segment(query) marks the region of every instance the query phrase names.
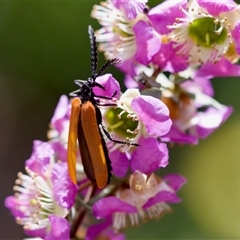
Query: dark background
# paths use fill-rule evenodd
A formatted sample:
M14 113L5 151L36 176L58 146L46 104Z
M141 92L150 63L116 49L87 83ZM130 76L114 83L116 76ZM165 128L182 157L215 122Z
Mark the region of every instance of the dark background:
M67 94L75 89L73 79L86 79L90 73L90 52L87 28L90 23L95 29L100 28L96 20L90 18L90 14L93 4L97 4L97 1L54 1L28 2L8 1L0 3L0 108L0 181L1 185L0 196L0 239L20 239L24 237L22 227L17 225L8 210L4 208L4 200L6 196L13 194L12 188L18 171L24 171L24 162L31 155L33 139L45 140L49 122L59 98L63 94ZM239 98L240 78L213 79L213 84L216 91L215 96L217 100L225 104L234 106L235 110L229 121L207 139L203 141L197 146L174 147L170 151L170 165L159 172L160 176L168 172L177 172L183 174L188 180L188 184L183 187L179 194L184 201L177 205L173 205L174 213L163 217L161 220L153 220L138 227L127 230L128 239L240 239L240 233L240 183L240 160L239 156L240 152L240 103ZM112 67L111 71L117 79L122 80L124 76ZM158 1L150 1L151 6L157 5Z

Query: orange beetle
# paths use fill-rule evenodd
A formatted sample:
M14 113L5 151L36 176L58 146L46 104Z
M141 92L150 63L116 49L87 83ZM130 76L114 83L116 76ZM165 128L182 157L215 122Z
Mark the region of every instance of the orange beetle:
M96 41L92 27L90 25L88 29L91 45L92 77L85 81L79 80L74 80L75 84L80 88L69 95L76 97L72 100L68 142L68 168L70 177L73 183L77 184L76 175L76 160L77 138L84 170L89 180L96 183L99 188L103 188L110 180L112 168L107 149L106 144L103 138L100 126L109 139L117 143L125 144L128 142L113 140L109 134L102 125L102 116L99 107L101 104L99 98L111 100L116 94L115 92L112 97L100 96L96 96L93 91L93 87L98 87L104 90L106 89L95 81L97 77L101 75L108 67L118 62L118 59L114 59L107 61L101 69L96 74L98 56L97 55L97 50ZM112 104L108 104L108 106L116 106L113 102Z

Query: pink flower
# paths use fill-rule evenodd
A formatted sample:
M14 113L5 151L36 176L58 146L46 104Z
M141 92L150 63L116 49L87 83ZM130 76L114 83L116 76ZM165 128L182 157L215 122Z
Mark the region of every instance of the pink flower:
M150 173L155 171L161 167L165 167L168 163L168 150L165 144L158 141L158 138L165 135L170 129L172 122L169 117L169 110L163 102L151 96L141 95L137 89L128 89L120 98L117 102L117 108L110 108L104 111L103 114L104 124L110 132L111 136L116 140L129 142L130 144L136 143L140 144L140 147L129 148L129 145L118 144L107 140L107 145L110 152L110 157L112 160L113 171L118 177L123 177L127 171L129 165L132 171L134 171L138 169L145 173ZM149 148L151 148L151 158L149 158ZM118 153L118 151L125 152L125 154ZM144 164L144 162L148 162L150 164ZM130 166L128 161L128 160L130 160Z
M239 51L239 40L239 31L235 30L239 23L240 15L239 6L232 0L219 2L200 0L187 1L183 0L175 2L170 0L168 0L150 10L148 16L155 30L156 30L161 34L166 34L168 41L172 41L174 43L173 47L175 47L178 54L188 58L187 61L192 65L200 65L210 61L214 63L219 61L224 56L229 59L233 59L232 53L230 53L230 49L234 47L234 43L237 47L236 50Z
M128 217L132 225L138 224L140 219L145 219L158 217L167 212L171 211L171 209L167 202L172 203L176 203L180 202L180 198L176 194L176 193L186 181L182 176L176 174L167 176L161 180L153 174L149 176L144 174L139 171L135 171L131 176L129 182L129 188L125 188L121 189L116 193L116 197L112 196L110 197L104 198L95 203L93 207L93 213L98 219L111 217L112 223L113 228L118 229L124 228L126 225L126 218Z
M102 28L95 32L97 42L99 42L99 50L104 52L106 58L109 59L117 58L123 61L117 66L122 70L129 73L133 70L132 66L135 62L139 62L145 65L149 64L153 57L158 51L161 44L158 35L148 23L148 19L144 11L146 0L136 1L129 1L127 2L115 0L113 1L109 1L103 2L99 5L95 5L92 11L91 15L98 20Z
M47 238L48 234L53 234L55 224L61 224L66 225L66 229L59 232L60 236L52 239L61 239L69 229L68 225L65 224L66 220L64 219L73 205L77 191L76 186L71 181L68 174L67 163L60 163L62 162L55 163L54 153L49 144L35 140L34 145L34 150L30 159L26 161L26 167L27 175L19 173L16 182L16 186L14 186L15 196L8 197L5 201L5 206L8 207L19 224L23 225L27 235L49 239L51 238Z

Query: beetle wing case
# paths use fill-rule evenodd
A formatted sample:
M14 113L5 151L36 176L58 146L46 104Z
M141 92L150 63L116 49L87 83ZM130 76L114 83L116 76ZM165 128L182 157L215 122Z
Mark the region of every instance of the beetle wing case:
M103 188L108 182L109 178L109 171L107 161L105 154L107 153L106 148L106 146L104 149L103 142L104 140L101 133L99 128L99 124L97 120L96 110L94 105L93 105L91 101L87 101L82 105L81 114L81 124L82 128L89 152L90 155L95 177L96 183L99 188Z
M70 177L73 183L76 184L77 180L76 179L76 160L77 140L78 126L80 111L81 113L81 100L78 98L74 98L72 102L71 114L70 119L69 133L68 138L68 149L67 153L68 157L68 169Z

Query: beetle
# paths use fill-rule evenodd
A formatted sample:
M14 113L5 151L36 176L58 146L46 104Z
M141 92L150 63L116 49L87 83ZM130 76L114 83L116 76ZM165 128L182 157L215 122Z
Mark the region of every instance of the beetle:
M106 89L100 84L96 82L96 78L100 76L109 66L120 62L117 58L107 61L100 70L96 73L98 58L96 40L93 29L89 25L88 30L91 47L91 58L92 76L85 81L81 80L75 80L74 83L79 86L79 89L71 93L70 96L76 97L72 100L71 107L70 124L69 128L68 145L68 168L70 177L73 183L77 184L76 175L76 160L77 138L84 170L89 180L97 184L98 188L104 188L110 181L112 168L107 148L102 132L102 130L111 141L122 144L128 144L138 146L138 144L114 140L106 130L102 123L102 117L99 106L116 106L115 103L102 104L99 99L112 100L116 93L116 92L110 97L95 95L93 89L95 86L104 90Z

